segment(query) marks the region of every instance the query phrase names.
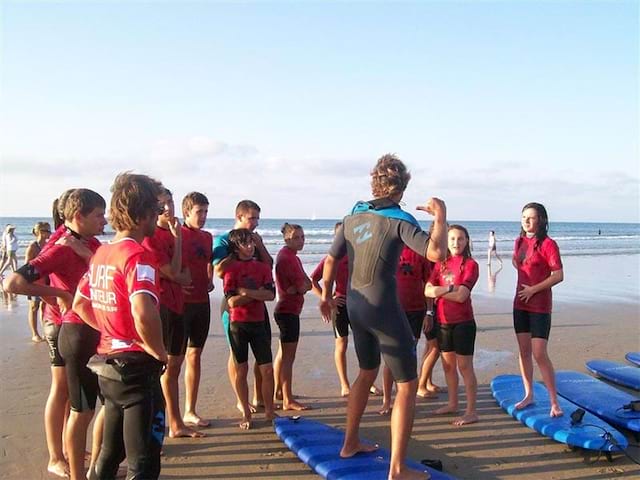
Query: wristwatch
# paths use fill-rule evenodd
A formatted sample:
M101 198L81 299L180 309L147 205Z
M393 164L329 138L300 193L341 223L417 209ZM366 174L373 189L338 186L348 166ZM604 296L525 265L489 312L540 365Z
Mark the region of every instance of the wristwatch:
M449 293L453 292L454 288L454 286L455 285L451 284L448 286L447 293Z
M426 316L428 316L433 317L434 315L434 311L432 310L427 310L426 312Z

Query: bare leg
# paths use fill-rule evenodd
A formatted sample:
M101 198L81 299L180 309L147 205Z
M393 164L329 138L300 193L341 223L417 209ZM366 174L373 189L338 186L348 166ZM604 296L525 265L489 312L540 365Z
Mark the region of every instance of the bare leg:
M478 421L478 416L476 410L477 386L477 381L473 367L473 355L456 355L457 364L464 381L467 403L465 413L463 416L454 420L453 424L457 426L474 423Z
M518 333L517 338L519 349L519 364L525 392L524 398L514 406L517 409L522 409L533 403L533 372L532 349L532 341L530 333Z
M46 437L49 454L49 460L47 470L52 474L64 477L68 475L68 465L65 459L63 449L63 431L66 418L65 412L67 408L68 394L66 375L64 367L51 367L52 379L49 395L46 403L44 416Z
M532 338L532 345L533 355L540 369L541 375L549 393L551 405L550 416L555 417L562 416L563 412L558 403L556 386L555 383L555 374L553 366L547 352L547 340L542 338Z
M102 439L104 428L104 407L101 407L98 412L95 416L94 421L92 432L92 443L91 456L90 463L88 471L87 478L90 476L92 471L95 466L101 449L102 443Z
M392 392L394 380L391 371L386 364L383 368L383 401L382 406L378 413L381 415L387 415L391 412Z
M357 378L352 386L348 401L347 412L347 423L344 443L340 453L341 458L348 458L360 452L374 451L378 446L361 444L359 437L359 429L361 418L366 407L369 397L369 390L378 374L378 368L371 370L365 370L361 369Z
M79 480L84 478L85 474L84 464L86 449L86 436L88 427L94 415L94 410L82 412L71 411L67 423L65 431L65 438L66 450L68 455L70 471L70 478L73 480Z
M235 389L238 394L241 406L242 406L242 418L239 424L240 428L244 430L247 430L251 428L252 413L249 405L247 377L248 371L248 363L246 362L240 364L236 364L236 368Z
M430 476L425 473L409 469L405 464L408 443L413 426L417 388L417 378L408 382L402 382L396 383L397 392L394 406L391 418L391 453L389 479L426 479Z
M436 414L448 414L457 412L458 408L458 384L459 380L458 378L456 356L455 352L451 351L452 352L441 352L442 359L442 363L448 390L448 404L444 407L442 407L434 412Z
M432 377L433 369L437 361L440 356L440 352L437 343L437 339L427 340L427 348L424 355L422 365L418 387L417 395L426 398L438 395L435 395L443 389L432 382Z
M190 423L200 427L204 427L209 426L209 422L203 419L197 414L196 409L201 373L201 358L202 348L187 347L186 356L185 383L185 412L183 418L186 423Z
M281 372L283 359L282 358L282 343L283 342L279 341L279 348L276 354L273 365L274 369L274 400L282 401L282 395Z
M43 342L43 338L39 335L37 326L38 324L38 314L40 302L29 300L28 321L29 326L32 335L31 340L35 343Z
M189 427L185 424L181 415L179 403L179 377L181 368L184 358L182 355L169 355L168 362L166 370L160 379L163 393L166 404L167 424L169 428L169 438L188 437L202 437L201 433Z
M254 370L254 378L255 380L254 385L253 400L252 405L255 407L260 407L264 406L264 399L262 393L262 381L263 383L262 371L259 365L255 362L253 372Z
M265 418L268 420L273 420L276 416L274 409L273 398L274 392L273 367L271 363L265 364L259 366L263 380L261 384L262 391L261 393L264 400L265 414Z
M349 395L350 387L347 374L347 367L346 354L348 343L348 336L343 337L339 337L335 339L334 361L341 386L341 396L344 397Z
M282 353L281 357L282 359L280 371L280 382L282 390L283 406L283 410L294 410L298 411L308 409L309 407L295 400L293 393L292 382L293 384L293 368L298 342L282 343L281 341L280 346Z

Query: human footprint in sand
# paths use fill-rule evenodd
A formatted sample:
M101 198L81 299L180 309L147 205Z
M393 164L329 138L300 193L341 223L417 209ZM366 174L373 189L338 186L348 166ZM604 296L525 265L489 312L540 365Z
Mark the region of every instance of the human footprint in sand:
M274 389L271 342L264 320L264 302L275 299L275 290L270 266L254 258L256 244L252 232L248 229L242 228L233 230L229 234L229 249L233 259L226 267L223 279L223 289L228 303L230 320L228 335L235 365L234 390L238 397L238 407L243 416L238 426L245 431L252 427L252 415L256 410L250 405L247 379L248 371L248 348L251 347L262 376L262 396L264 400L265 416L268 421L275 419L273 400Z
M477 382L473 366L473 358L476 329L470 294L478 279L478 265L471 256L468 231L461 225L451 225L448 230L448 254L445 261L437 263L433 270L425 289L425 296L436 299L438 321L439 319L438 345L442 355L442 360L448 391L448 404L433 413L440 415L458 413L458 370L463 377L467 400L465 414L453 420L452 424L458 426L474 423L478 421L476 410Z
M551 402L550 417L562 416L563 412L558 403L554 368L547 352L547 347L551 324L552 298L551 287L563 281L563 267L558 246L548 235L548 216L545 207L537 202L525 205L522 211L520 236L516 240L512 262L518 273L513 315L514 323L519 349L519 363L526 396L516 406L517 410L525 408L533 403L533 357L538 365Z

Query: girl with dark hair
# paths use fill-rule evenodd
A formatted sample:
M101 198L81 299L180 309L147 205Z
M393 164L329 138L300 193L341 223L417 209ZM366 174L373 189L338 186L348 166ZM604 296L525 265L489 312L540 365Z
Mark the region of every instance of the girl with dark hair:
M555 241L548 237L548 216L545 207L538 203L529 203L522 209L521 232L515 244L512 262L518 273L513 315L514 325L519 347L519 363L524 385L525 397L516 405L516 409L522 409L533 403L533 368L532 355L538 365L544 382L548 390L551 403L550 417L555 417L563 414L557 400L554 369L547 352L547 347L551 323L552 299L551 287L563 281L563 267L558 247Z
M457 426L478 422L476 408L477 382L473 366L473 358L476 329L470 294L478 279L478 265L471 255L468 230L461 225L451 225L448 229L448 252L445 260L436 264L425 287L425 296L436 299L437 315L439 325L437 337L448 390L448 404L434 412L438 414L450 414L458 411L458 369L463 377L467 400L466 409L464 415L455 419L452 423Z

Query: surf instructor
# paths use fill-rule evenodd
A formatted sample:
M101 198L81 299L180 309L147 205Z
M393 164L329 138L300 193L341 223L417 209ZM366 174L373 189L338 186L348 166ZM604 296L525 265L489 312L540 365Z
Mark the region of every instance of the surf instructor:
M368 202L358 202L338 230L326 260L323 272L323 288L320 309L324 321L328 322L335 307L332 292L339 260L347 254L349 261L349 279L347 291L347 306L360 368L359 374L351 389L348 402L346 435L340 456L347 459L361 452L374 451L378 446L362 444L359 438L359 425L369 397L369 390L377 376L382 354L397 384L397 395L391 417L391 453L389 479L422 479L429 478L427 473L409 469L405 464L408 441L413 427L417 382L417 364L415 340L406 316L396 296L387 292L396 292L396 274L398 260L404 244L433 262L444 260L447 250L446 206L442 200L433 197L423 206L416 207L434 216L434 226L431 235L423 231L414 217L400 208L399 204L411 177L402 161L395 154L386 154L380 158L371 173L371 186L374 199Z

